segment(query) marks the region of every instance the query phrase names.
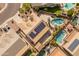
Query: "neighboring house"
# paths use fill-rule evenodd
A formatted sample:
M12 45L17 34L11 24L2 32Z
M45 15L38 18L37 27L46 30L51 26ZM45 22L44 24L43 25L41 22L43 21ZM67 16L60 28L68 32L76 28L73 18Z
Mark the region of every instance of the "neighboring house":
M74 32L74 36L67 38L68 39L72 39L63 46L65 50L66 50L71 54L75 56L79 56L79 32Z

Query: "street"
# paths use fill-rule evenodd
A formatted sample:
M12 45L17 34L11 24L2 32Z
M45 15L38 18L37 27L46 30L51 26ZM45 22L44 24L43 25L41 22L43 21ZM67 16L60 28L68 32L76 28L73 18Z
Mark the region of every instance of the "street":
M18 3L8 3L8 5L6 9L2 12L0 14L0 25L6 21L8 19L16 14L20 7L20 4Z

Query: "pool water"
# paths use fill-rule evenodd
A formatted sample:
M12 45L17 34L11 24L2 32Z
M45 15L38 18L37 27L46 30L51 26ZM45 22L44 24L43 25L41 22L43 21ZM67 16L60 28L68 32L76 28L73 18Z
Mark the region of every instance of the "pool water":
M63 24L64 22L65 21L61 18L55 18L55 19L51 21L52 25L57 26L59 26Z
M63 30L61 31L56 35L55 40L56 38L56 43L60 44L58 43L62 43L63 40L66 36L66 31Z
M73 3L65 3L64 5L64 9L70 10L70 9L74 8L75 4Z

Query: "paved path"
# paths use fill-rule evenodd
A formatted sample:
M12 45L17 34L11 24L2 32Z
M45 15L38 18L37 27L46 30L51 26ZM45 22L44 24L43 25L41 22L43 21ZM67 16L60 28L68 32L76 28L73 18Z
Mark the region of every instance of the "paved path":
M16 14L20 7L20 4L18 3L9 3L6 9L1 13L0 14L0 25L6 21L8 19Z

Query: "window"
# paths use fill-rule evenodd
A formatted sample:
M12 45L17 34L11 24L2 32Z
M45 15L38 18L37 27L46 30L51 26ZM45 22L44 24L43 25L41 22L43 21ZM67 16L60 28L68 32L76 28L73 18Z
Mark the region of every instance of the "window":
M77 39L73 41L73 43L67 48L72 52L73 52L75 48L79 45L79 40Z

